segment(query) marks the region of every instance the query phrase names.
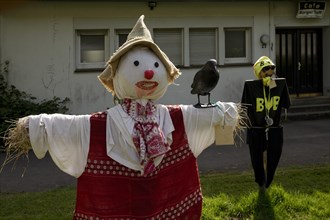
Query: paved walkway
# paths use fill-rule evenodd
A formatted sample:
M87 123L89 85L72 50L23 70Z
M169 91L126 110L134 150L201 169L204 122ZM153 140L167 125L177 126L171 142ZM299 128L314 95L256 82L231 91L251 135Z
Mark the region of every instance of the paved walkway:
M322 120L300 121L286 122L284 125L284 145L279 167L298 166L316 164L330 164L330 119ZM0 176L0 192L24 192L43 191L54 188L64 186L75 186L76 179L60 171L54 164L49 156L41 160L37 159L31 151L29 157L29 162L25 159L18 160L13 167L13 163L6 166ZM238 146L211 146L198 157L199 169L201 173L212 172L235 172L252 171L248 148L246 144L239 142ZM0 154L0 164L4 162L5 154Z

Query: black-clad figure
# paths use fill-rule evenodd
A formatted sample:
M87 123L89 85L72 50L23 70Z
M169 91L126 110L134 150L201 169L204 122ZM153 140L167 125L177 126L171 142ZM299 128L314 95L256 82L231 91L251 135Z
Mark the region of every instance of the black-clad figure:
M288 109L290 105L290 100L287 86L285 78L275 78L275 64L267 57L262 55L255 63L253 67L257 79L245 81L244 89L242 99L242 103L247 104L250 127L247 130L247 143L249 146L251 160L255 176L255 182L259 185L262 190L269 187L272 181L281 156L283 144L283 127L280 125L282 108Z

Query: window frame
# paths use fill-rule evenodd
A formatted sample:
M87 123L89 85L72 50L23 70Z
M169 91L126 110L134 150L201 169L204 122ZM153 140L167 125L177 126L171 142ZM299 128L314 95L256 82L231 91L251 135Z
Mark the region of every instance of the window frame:
M223 50L224 64L244 64L251 63L252 61L252 29L248 27L233 27L235 28L230 27L227 27L223 28L223 44L224 46ZM226 43L226 31L244 31L245 33L245 57L227 58L225 52L227 44Z
M75 53L76 71L82 71L86 70L86 71L90 70L99 69L103 69L108 58L110 53L109 44L109 30L107 29L76 29L75 32ZM85 63L81 62L81 36L83 36L84 35L99 35L104 36L104 61L102 62L93 62Z

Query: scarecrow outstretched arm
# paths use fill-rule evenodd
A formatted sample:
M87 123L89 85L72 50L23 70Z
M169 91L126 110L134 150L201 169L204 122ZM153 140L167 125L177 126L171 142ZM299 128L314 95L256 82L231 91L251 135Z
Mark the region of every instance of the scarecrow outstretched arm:
M213 144L215 140L215 126L219 125L223 125L228 126L235 128L237 126L239 119L239 105L231 102L223 102L217 101L217 107L211 108L196 108L191 105L181 105L181 107L183 114L185 129L190 147L195 157L196 157L205 149L209 146Z
M40 159L44 157L47 151L48 151L56 165L63 171L75 177L79 177L82 173L86 164L89 149L90 133L90 128L89 115L83 115L79 116L58 114L43 114L39 115L28 116L28 124L30 141L35 155Z

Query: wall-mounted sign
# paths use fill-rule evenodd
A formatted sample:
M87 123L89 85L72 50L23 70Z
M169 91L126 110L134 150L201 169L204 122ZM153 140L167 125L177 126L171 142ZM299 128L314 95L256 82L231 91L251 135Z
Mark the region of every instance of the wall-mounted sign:
M298 4L298 11L296 17L297 18L322 18L325 12L326 8L326 2L324 1L300 1Z

